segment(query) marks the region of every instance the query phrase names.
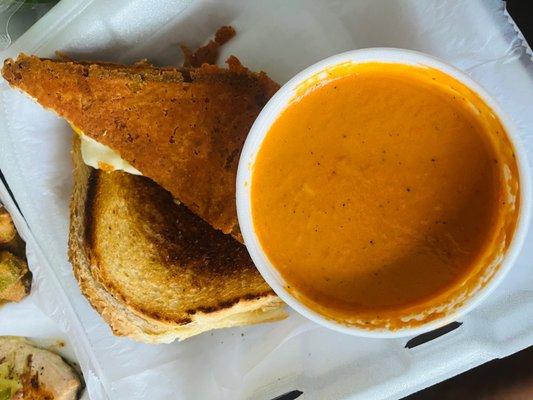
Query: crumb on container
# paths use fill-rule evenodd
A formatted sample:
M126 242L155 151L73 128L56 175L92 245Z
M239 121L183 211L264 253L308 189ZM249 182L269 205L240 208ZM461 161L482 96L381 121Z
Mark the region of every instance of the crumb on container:
M10 215L4 207L0 204L0 244L8 243L15 239L17 233L12 219Z
M7 251L0 251L0 301L12 301L16 302L22 300L30 292L31 280L31 273L30 273L26 262L17 256Z

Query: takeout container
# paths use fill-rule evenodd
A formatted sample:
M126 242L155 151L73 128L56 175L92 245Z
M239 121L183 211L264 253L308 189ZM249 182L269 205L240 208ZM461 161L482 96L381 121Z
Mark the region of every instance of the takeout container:
M254 123L246 140L240 157L236 187L236 198L239 223L246 246L256 266L264 278L280 298L300 314L321 325L339 332L358 336L378 338L391 338L417 335L438 328L456 320L480 304L501 282L513 265L525 240L531 212L531 178L525 148L514 125L508 116L493 98L474 80L458 69L432 56L411 50L391 48L370 48L350 51L335 55L316 63L297 74L284 85L270 100L265 106ZM495 273L464 302L458 307L440 317L412 328L406 327L394 330L373 328L365 329L328 318L306 305L287 289L287 284L265 253L255 232L251 204L251 192L255 160L263 142L273 124L298 94L299 88L311 79L328 81L327 69L347 63L360 64L369 62L376 62L409 65L420 67L430 67L451 76L479 95L501 122L513 146L519 171L520 193L519 213L513 239Z
M514 266L498 288L473 311L462 317L443 335L382 339L355 337L325 329L292 311L287 321L217 331L168 345L148 346L113 336L108 327L81 294L67 259L68 204L71 187L71 130L65 123L19 93L9 90L0 78L0 166L27 223L35 284L44 290L38 307L66 330L84 374L91 399L136 400L147 399L241 399L270 400L290 392L303 392L299 399L397 399L490 360L508 355L533 344L533 275L530 270L533 257L533 235L530 231ZM214 1L165 0L153 1L63 0L0 56L13 57L22 51L52 58L56 49L76 58L130 62L145 58L161 65L179 64L179 43L193 47L205 43L220 25L231 24L237 29L237 37L224 46L221 61L233 53L251 70L263 70L281 84L315 61L350 49L383 46L409 48L438 56L464 71L481 83L513 120L528 154L533 150L533 116L529 109L533 101L533 65L507 17L501 1L443 0L414 1L360 0L356 2L311 0L299 1L222 0Z

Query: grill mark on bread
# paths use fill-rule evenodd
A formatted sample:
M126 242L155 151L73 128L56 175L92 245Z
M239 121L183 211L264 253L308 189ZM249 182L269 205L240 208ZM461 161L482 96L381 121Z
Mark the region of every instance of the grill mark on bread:
M98 185L98 174L93 168L87 167L90 168L89 176L87 184L87 194L86 200L84 206L85 207L84 218L85 229L84 233L86 242L89 248L92 249L94 248L94 219L92 215L95 203L96 189Z
M195 309L190 309L185 312L190 315L194 315L198 313L208 314L224 309L229 308L233 306L241 301L258 300L263 297L271 295L274 295L274 292L271 290L260 293L254 294L250 294L243 296L238 297L234 299L219 303L215 306L207 307L199 307Z

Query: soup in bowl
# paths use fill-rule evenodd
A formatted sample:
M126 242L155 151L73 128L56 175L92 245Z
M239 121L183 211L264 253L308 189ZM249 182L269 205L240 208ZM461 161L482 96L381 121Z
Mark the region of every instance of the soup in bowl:
M302 314L328 327L345 332L370 336L395 336L411 334L445 324L470 308L492 289L510 266L523 240L528 212L529 183L524 155L515 141L511 126L497 106L480 87L459 71L433 58L418 53L393 49L371 49L351 52L332 57L305 70L284 86L267 105L254 124L241 155L237 181L237 205L240 225L247 248L260 271L280 297Z

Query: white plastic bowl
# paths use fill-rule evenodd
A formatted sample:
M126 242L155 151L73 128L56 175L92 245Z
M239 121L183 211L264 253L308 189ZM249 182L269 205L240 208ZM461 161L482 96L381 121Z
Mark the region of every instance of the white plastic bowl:
M525 238L530 214L531 193L529 169L525 152L514 125L500 107L487 93L483 88L464 73L452 66L434 57L410 50L387 48L372 48L350 51L332 56L313 65L299 73L284 85L270 100L263 109L254 123L247 138L240 157L236 186L236 195L238 219L245 244L255 264L263 277L281 299L300 314L321 325L339 332L360 336L382 338L394 338L420 334L448 324L471 310L482 302L498 285L512 266L519 253ZM395 330L379 329L366 329L355 326L349 326L328 318L308 307L287 291L284 279L270 262L263 250L254 229L250 198L254 161L263 141L271 126L287 106L300 84L323 70L347 62L357 63L374 62L395 63L419 66L428 66L453 77L478 94L499 118L514 148L519 172L520 194L520 208L514 237L498 269L487 284L471 296L463 305L441 318L420 325L415 328L407 328Z

